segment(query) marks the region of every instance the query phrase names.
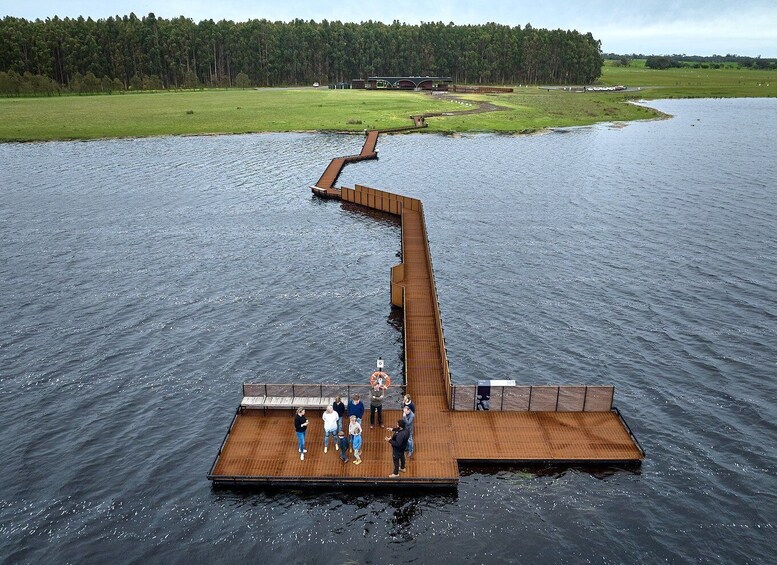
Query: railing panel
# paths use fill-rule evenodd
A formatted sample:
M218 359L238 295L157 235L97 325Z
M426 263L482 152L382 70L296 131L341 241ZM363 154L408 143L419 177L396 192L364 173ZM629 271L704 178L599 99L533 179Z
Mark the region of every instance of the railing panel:
M347 392L347 385L333 384L321 384L321 397L333 397L341 396L343 402L347 404L348 399Z
M492 386L490 392L489 406L489 410L498 411L502 410L503 395L503 391L504 387L496 386Z
M402 408L404 395L400 382L396 384L393 384L386 390L385 397L383 401L383 405L384 409L397 410ZM365 405L368 411L369 409L369 402ZM387 424L393 424L393 422L387 422Z
M531 397L529 410L534 412L538 411L549 412L555 412L557 404L558 390L558 386L531 386Z
M584 404L586 396L586 386L563 386L559 388L557 412L579 412L583 411Z
M359 394L362 402L365 406L366 410L369 410L370 389L370 385L368 383L363 385L355 384L357 385L349 385L349 392L351 399L354 394Z
M471 411L475 410L477 386L473 385L457 385L453 387L452 396L454 405L452 410L463 411Z
M605 411L611 410L613 401L614 391L614 387L610 386L591 386L587 388L584 411L588 412Z
M243 396L257 397L265 396L265 385L257 383L244 383L243 386Z
M293 395L296 397L318 397L322 396L321 391L321 384L295 384L293 388Z
M289 397L293 396L293 384L266 384L266 391L268 396L277 397L275 396Z
M504 387L503 400L503 411L518 411L525 412L529 410L529 404L531 392L531 386L516 386L512 387Z

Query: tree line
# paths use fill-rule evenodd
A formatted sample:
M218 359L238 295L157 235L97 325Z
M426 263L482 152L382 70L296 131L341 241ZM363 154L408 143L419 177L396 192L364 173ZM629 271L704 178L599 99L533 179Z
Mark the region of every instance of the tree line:
M739 69L770 70L777 69L777 58L766 58L735 55L730 54L705 56L678 54L657 56L640 54L622 55L606 52L603 56L605 60L612 60L621 66L629 66L632 59L644 59L646 68L662 69L688 67L693 68L710 68L714 69L725 68L733 64Z
M463 25L436 23L411 24L371 22L354 23L302 21L274 22L263 19L243 22L203 20L198 23L188 18L163 19L152 14L139 18L133 14L96 20L52 17L44 21L7 17L0 21L0 92L7 94L75 92L213 87L281 86L339 82L371 76L429 75L451 77L456 83L495 84L556 84L591 83L599 77L602 65L601 44L589 33L495 24Z

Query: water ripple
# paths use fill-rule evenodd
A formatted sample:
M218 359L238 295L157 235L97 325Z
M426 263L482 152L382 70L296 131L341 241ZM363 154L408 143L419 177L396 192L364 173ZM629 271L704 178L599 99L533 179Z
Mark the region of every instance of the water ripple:
M534 136L384 136L378 162L349 165L339 182L385 188L423 198L454 381L506 376L528 383L615 384L617 403L649 453L640 472L510 468L465 470L457 495L259 492L211 489L205 478L246 380L315 382L361 380L380 354L394 374L402 371L402 344L387 292L388 267L397 261L400 228L395 221L311 198L308 189L332 155L353 153L361 141L355 136L283 134L0 145L0 410L3 415L4 482L0 490L0 554L10 561L76 562L91 561L223 561L272 554L275 561L367 562L520 561L565 562L769 562L774 532L775 478L777 305L775 123L774 100L657 102L674 119L619 128L587 127Z

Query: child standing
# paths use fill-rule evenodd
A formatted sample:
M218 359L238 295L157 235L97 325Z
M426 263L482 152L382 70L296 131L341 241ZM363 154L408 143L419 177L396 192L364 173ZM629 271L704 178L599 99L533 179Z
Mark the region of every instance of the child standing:
M341 458L344 464L348 462L347 454L348 448L348 440L344 432L340 431L338 434L338 440L340 451Z
M350 416L349 431L351 442L351 446L353 450L355 459L354 464L358 466L362 462L360 453L362 445L362 430L361 425L355 416Z

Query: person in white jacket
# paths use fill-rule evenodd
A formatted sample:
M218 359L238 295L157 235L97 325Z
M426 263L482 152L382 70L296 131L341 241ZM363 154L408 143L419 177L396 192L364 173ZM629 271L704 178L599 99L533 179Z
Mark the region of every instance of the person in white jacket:
M334 411L331 405L326 408L326 409L322 416L324 424L324 453L327 453L328 449L329 436L331 435L334 440L336 449L340 449L336 438L339 417L338 413Z

